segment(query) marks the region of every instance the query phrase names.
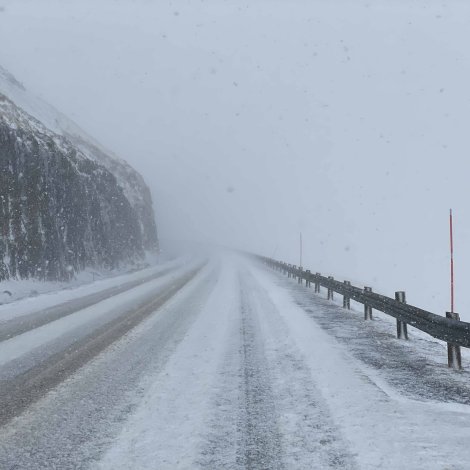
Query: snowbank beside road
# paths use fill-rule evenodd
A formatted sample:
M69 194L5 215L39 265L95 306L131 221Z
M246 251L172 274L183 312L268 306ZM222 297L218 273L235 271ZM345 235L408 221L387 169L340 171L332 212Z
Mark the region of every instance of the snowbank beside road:
M188 256L171 260L140 270L129 273L122 273L116 276L91 281L87 272L80 273L76 281L68 283L43 282L32 280L15 281L11 280L0 283L1 290L11 289L17 298L13 301L0 305L0 324L13 318L67 302L117 286L140 280L169 268L176 267L189 261ZM9 298L8 294L2 294Z

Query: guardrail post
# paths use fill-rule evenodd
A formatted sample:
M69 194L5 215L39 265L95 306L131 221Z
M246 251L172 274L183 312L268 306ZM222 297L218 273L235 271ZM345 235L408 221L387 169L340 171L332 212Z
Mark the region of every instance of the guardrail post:
M460 346L451 343L447 343L448 353L448 367L457 370L462 370L461 351ZM446 318L455 320L460 321L460 317L458 313L452 312L446 312Z
M372 309L366 302L364 305L364 319L367 320L372 320ZM364 292L372 292L372 288L370 287L364 287Z
M343 295L343 308L348 309L349 311L350 307L350 299L347 295ZM351 282L345 280L344 283L347 286L351 286Z
M328 288L327 293L327 299L329 300L333 300L334 298L333 288L332 290L329 286ZM328 279L333 280L334 278L332 276L328 276Z
M320 283L317 278L315 281L315 293L320 293L321 288ZM317 272L316 275L317 276L321 276L321 274Z
M408 340L407 323L397 319L396 321L397 327L397 338L399 339L403 339ZM395 292L395 300L398 302L407 304L406 303L406 295L404 291L399 291Z
M310 270L306 270L306 287L310 288L311 286L311 280L310 275L311 277L311 272Z

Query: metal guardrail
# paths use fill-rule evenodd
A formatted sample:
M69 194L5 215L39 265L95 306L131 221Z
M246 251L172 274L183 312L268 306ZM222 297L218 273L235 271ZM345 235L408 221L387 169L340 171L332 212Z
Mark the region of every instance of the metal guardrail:
M397 338L408 340L407 324L428 334L437 339L447 342L448 348L448 366L457 369L462 369L460 347L470 348L470 323L460 321L459 313L447 312L445 317L427 311L407 304L404 292L396 292L395 299L373 292L370 287L361 288L351 285L349 281L340 282L331 277L326 277L318 273L313 273L300 267L264 257L258 256L259 259L273 269L277 270L301 283L305 282L307 288L314 284L316 293L320 293L320 287L325 287L327 291L327 298L332 299L335 292L343 296L343 307L349 309L351 299L364 305L364 320L371 320L373 309L394 317L397 321Z

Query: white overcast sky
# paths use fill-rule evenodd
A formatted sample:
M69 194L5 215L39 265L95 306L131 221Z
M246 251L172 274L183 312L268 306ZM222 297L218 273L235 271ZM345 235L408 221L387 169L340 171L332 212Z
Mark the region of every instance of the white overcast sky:
M469 120L470 110L470 7L468 1L358 0L144 1L0 0L0 62L31 90L76 121L84 129L139 170L152 190L161 238L206 241L242 248L298 263L298 232L303 232L306 267L373 286L390 295L397 289L407 290L409 301L442 314L448 306L448 209L453 206L456 218L457 309L470 321L470 300L464 297L470 278Z

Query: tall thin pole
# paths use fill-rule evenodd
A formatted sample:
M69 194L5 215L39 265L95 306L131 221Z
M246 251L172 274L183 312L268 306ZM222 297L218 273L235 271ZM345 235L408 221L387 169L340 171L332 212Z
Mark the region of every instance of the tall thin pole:
M453 234L453 216L452 209L450 209L450 250L451 254L450 265L451 287L451 312L454 312L454 257Z
M303 249L302 244L302 233L300 233L300 262L299 266L302 267L302 247Z

